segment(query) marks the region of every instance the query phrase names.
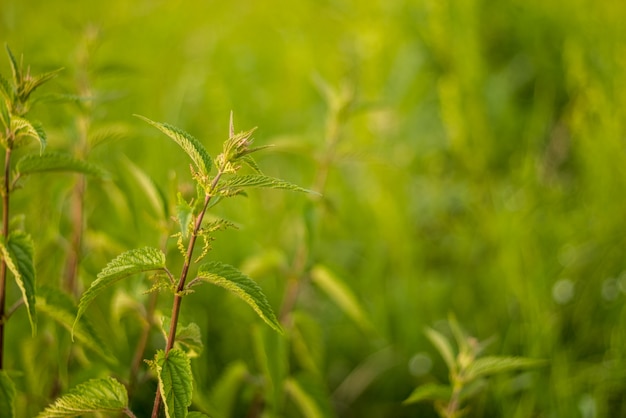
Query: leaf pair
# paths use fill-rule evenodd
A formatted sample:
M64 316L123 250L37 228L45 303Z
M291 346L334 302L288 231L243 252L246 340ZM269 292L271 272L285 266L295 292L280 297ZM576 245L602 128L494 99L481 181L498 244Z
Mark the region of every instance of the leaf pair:
M102 291L118 281L135 274L152 271L166 273L165 256L160 250L148 247L140 249L134 249L121 254L109 263L99 274L88 290L81 297L76 318L74 322L74 328L89 305ZM260 287L251 279L232 266L217 262L210 262L199 267L198 274L198 280L208 282L224 288L236 295L249 304L263 320L274 329L281 333L280 325L277 319Z

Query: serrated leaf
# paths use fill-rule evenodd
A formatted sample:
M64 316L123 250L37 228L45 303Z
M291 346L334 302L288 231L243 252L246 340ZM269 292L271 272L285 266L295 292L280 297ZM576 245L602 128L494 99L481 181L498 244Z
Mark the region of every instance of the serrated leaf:
M298 407L302 415L306 418L321 418L326 417L319 408L314 398L308 393L304 389L296 379L291 378L287 378L284 384L285 390L287 393Z
M127 409L128 401L128 396L124 385L112 378L92 379L78 385L72 389L66 394L56 400L55 403L47 408L36 417L39 418L51 418L74 417L89 413L107 412L110 413L121 413Z
M188 237L190 230L190 226L192 222L193 218L193 214L194 208L184 199L179 192L178 196L178 202L176 207L177 213L177 218L184 240Z
M23 81L22 85L17 88L21 87L18 92L19 97L22 101L26 101L33 92L39 87L46 82L57 76L62 69L58 69L53 71L40 74L36 76L27 76Z
M24 118L16 116L13 116L10 121L11 127L11 131L15 133L15 137L18 139L24 137L30 137L35 139L39 141L40 145L40 153L44 150L47 142L46 135L42 128L39 124L33 123Z
M521 370L538 367L545 365L545 361L541 360L519 357L493 356L487 356L475 360L475 361L470 364L466 371L466 377L469 379L474 379L478 377L490 375L517 370Z
M260 317L271 327L278 332L283 333L280 325L270 305L258 284L248 277L232 266L218 262L209 262L199 267L198 272L198 277L202 280L224 288L228 290L249 304Z
M16 165L16 170L19 175L23 176L38 173L54 171L63 171L76 172L94 176L100 178L108 177L106 171L97 165L83 160L77 159L68 154L56 153L47 153L40 155L26 155L19 160Z
M74 321L77 311L75 304L71 297L60 290L50 287L43 287L38 290L36 299L38 312L43 314L51 318L62 326L69 332L71 332ZM106 345L95 331L89 321L85 318L81 318L75 326L74 331L74 335L77 341L83 346L94 352L109 363L115 364L116 360L108 349Z
M208 176L212 167L212 160L208 153L199 140L182 130L166 123L161 123L153 121L145 117L138 115L134 115L152 125L164 133L173 140L187 153L194 163L199 172L204 176Z
M11 118L7 102L8 99L0 98L0 121L5 129L2 130L4 130L11 125L10 120L11 122Z
M403 404L410 404L419 402L424 401L436 401L440 400L444 401L449 399L452 393L452 389L450 386L432 383L428 383L418 387L410 394L408 398L403 401Z
M367 315L354 294L345 283L326 267L321 265L315 265L311 271L311 275L312 281L324 291L337 305L341 309L360 327L366 332L370 332L374 329Z
M192 322L188 324L177 324L175 343L180 345L187 350L186 355L191 358L197 357L203 351L203 346L200 327L196 323ZM171 318L163 316L162 331L166 339L169 331Z
M0 74L0 90L6 99L6 100L11 101L13 96L13 90L11 86L6 78Z
M26 307L30 323L33 337L37 332L37 319L35 306L36 302L35 270L33 262L34 247L31 237L27 234L21 231L15 231L9 235L7 245L0 245L0 249L7 266L12 273L22 294L22 298Z
M258 174L262 174L262 172L260 168L254 159L249 155L244 156L239 159L244 162L244 163Z
M2 418L15 418L15 400L16 392L15 387L12 381L4 370L0 370L0 411L2 411Z
M123 253L107 264L107 266L98 274L96 279L82 296L79 303L78 313L74 322L74 326L92 301L100 292L118 281L123 279L129 276L143 272L165 270L165 256L161 250L148 247L139 249L134 249Z
M182 418L186 417L188 408L191 403L193 387L190 360L182 350L174 348L166 356L164 350L158 350L155 356L155 360L149 364L157 374L159 382L159 387L164 403L165 414L169 418Z
M201 412L195 411L193 411L188 413L187 418L210 418L209 416Z
M424 331L427 337L432 343L438 351L444 360L449 370L451 371L456 369L455 357L453 349L448 339L436 330L427 327Z
M7 52L11 66L11 67L14 83L17 87L21 84L22 76L21 71L14 56L9 47L5 43L5 48Z
M296 185L283 180L268 176L257 174L252 175L236 176L223 181L219 183L217 194L230 195L235 194L243 188L253 187L262 188L283 189L302 192L315 193Z

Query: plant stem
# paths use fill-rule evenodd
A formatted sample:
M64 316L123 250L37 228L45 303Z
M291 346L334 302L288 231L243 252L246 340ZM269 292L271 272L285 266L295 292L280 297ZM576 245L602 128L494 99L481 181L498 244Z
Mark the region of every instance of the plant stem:
M188 244L186 256L184 262L174 298L172 310L170 326L165 351L165 358L173 346L175 341L177 325L182 299L182 292L184 289L189 269L192 262L192 258L195 245L202 223L205 214L212 197L212 193L222 175L222 171L219 171L209 187L209 191L205 196L204 204L196 219L192 233ZM159 411L162 397L158 386L157 389L152 414L152 418L157 418Z
M5 157L4 177L2 193L3 216L2 217L2 233L3 245L7 243L9 231L9 207L10 185L10 172L11 148L7 146ZM4 343L5 315L6 293L7 263L4 256L0 263L0 370L3 370Z

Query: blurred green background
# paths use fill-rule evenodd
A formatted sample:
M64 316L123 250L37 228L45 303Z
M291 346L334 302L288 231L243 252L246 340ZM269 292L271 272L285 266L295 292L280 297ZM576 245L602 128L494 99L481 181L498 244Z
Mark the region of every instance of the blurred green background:
M87 79L90 94L98 98L89 115L93 128L119 129L120 139L93 149L88 157L114 172L113 181L88 187L86 252L80 272L84 286L119 252L145 245L158 246L163 233L154 226L145 197L127 177L128 159L145 171L172 202L172 184L188 184L188 159L175 145L131 115L136 113L177 126L200 138L214 156L227 136L229 111L234 110L236 131L259 126L254 143L277 145L258 159L265 172L310 188L328 168L322 204L306 196L272 191L251 193L251 198L234 200L215 210L242 226L240 231L226 232L216 243L213 257L248 269L280 311L293 260L304 259L306 269L321 263L342 279L356 296L375 330L361 326L309 280L302 281L295 311L318 326L313 329L329 417L435 417L430 404L401 405L419 383L447 380L445 365L423 333L425 326L437 327L452 312L467 331L481 340L495 337L487 353L548 359L547 368L497 377L471 403L470 416L515 417L626 417L626 24L626 3L618 1L563 0L301 1L71 1L3 0L0 4L0 38L37 73L64 66L61 75L41 91L77 95ZM248 307L214 289L202 289L187 301L182 313L200 324L206 336L204 353L193 361L199 396L206 393L228 366L242 360L251 373L260 367L251 347L256 320ZM28 335L23 309L9 324L7 363L27 376L18 385L25 417L42 409L54 395L89 377L107 372L95 361L53 383L47 376L58 367L54 352L61 331L49 326L35 344ZM39 284L56 283L63 268L68 190L73 178L31 180L13 201L13 213L26 213L26 228L35 238ZM80 111L71 104L39 104L32 113L48 130L50 149L73 149ZM115 372L122 376L134 344L124 338L136 331L131 322L103 320L110 308L104 303L91 314L122 364ZM354 93L355 103L340 117L339 140L329 148L328 105L318 85L325 83L340 92ZM251 399L243 388L232 416L246 416ZM302 416L296 408L284 407L283 416ZM8 59L1 59L0 72L9 77ZM140 284L126 288L142 298ZM155 334L153 348L163 343Z

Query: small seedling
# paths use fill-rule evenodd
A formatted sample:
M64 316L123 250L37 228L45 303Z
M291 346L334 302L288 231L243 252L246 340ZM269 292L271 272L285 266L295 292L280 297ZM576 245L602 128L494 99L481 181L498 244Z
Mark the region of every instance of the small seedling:
M436 410L441 418L458 418L467 415L468 408L463 407L464 402L479 393L486 385L486 377L512 371L523 370L538 367L545 363L541 360L520 357L498 356L480 356L490 341L480 342L476 339L465 334L454 317L450 316L449 325L459 350L455 353L451 340L443 334L431 328L425 329L425 334L435 347L444 360L449 372L449 384L428 383L417 387L403 403L410 404L423 401L433 401Z

